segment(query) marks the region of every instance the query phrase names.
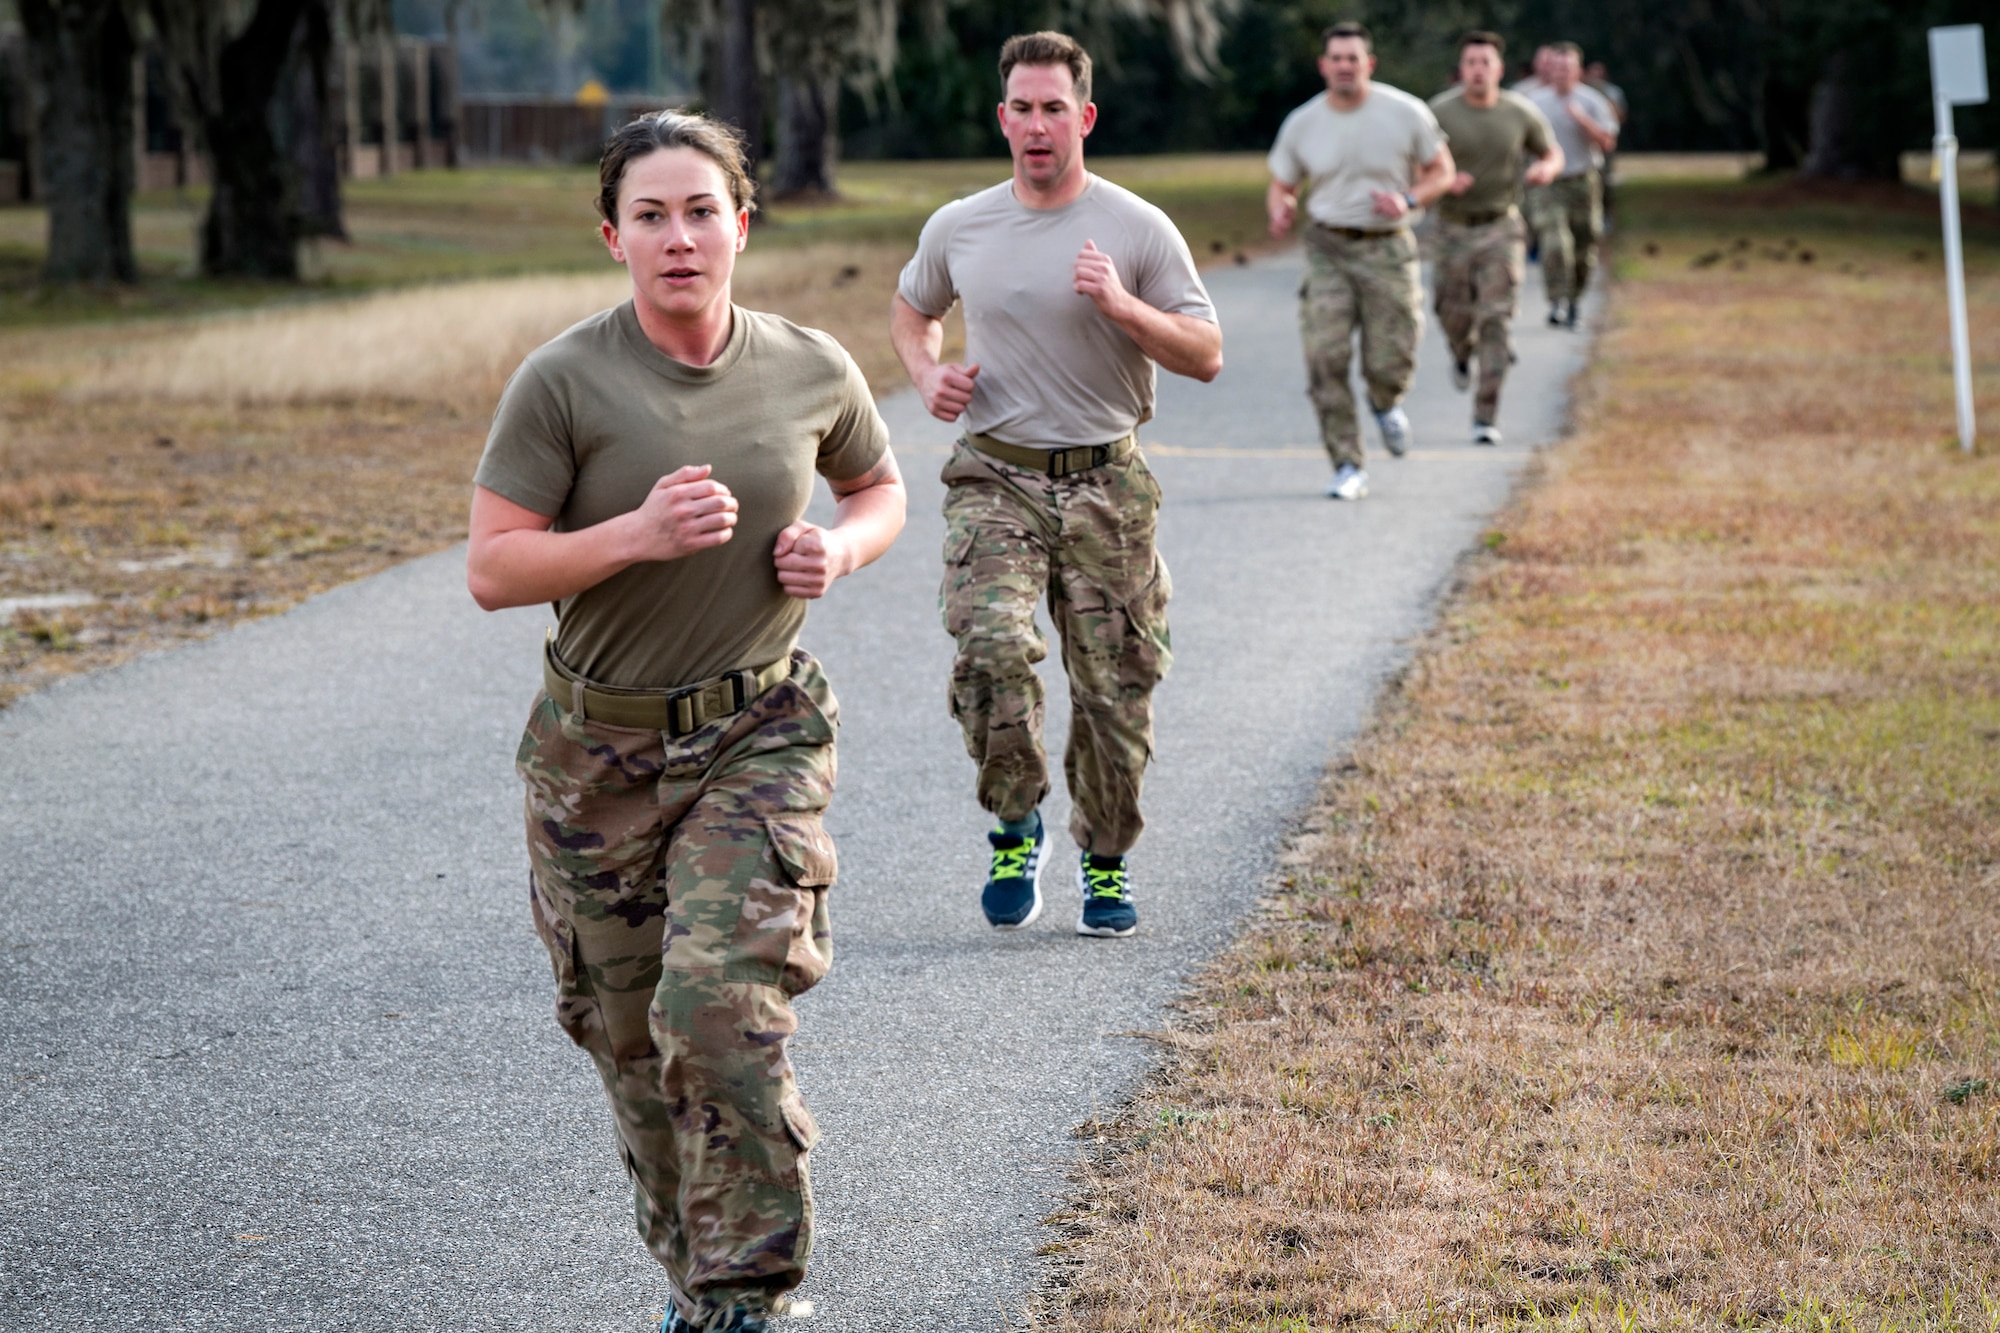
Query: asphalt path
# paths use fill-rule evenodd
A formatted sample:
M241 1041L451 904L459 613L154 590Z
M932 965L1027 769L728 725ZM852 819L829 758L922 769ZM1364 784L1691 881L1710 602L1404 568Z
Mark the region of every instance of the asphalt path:
M665 1283L637 1242L597 1078L553 1023L547 957L530 929L513 752L536 682L544 611L480 614L466 597L458 549L325 594L290 613L29 697L0 718L0 1328L46 1330L644 1330L660 1317ZM945 699L950 646L937 621L939 467L953 433L906 393L884 403L912 489L911 523L895 551L814 608L804 642L825 660L842 703L841 785L828 820L841 849L832 975L802 1002L796 1063L826 1139L814 1157L819 1227L805 1331L1018 1327L1077 1148L1072 1127L1115 1108L1152 1058L1146 1040L1193 966L1219 948L1265 885L1285 830L1393 671L1534 448L1555 436L1584 339L1523 319L1498 449L1475 449L1433 326L1410 405L1417 446L1405 460L1371 456L1372 498L1330 503L1295 336L1296 254L1210 274L1226 330L1228 369L1211 387L1163 377L1160 412L1141 434L1167 494L1160 541L1173 573L1175 670L1158 695L1158 748L1134 870L1142 933L1124 942L1076 937L1072 854L1056 847L1050 909L1030 931L996 935L978 913L986 825ZM1051 749L1059 755L1066 706L1054 682ZM1044 811L1052 831L1067 826L1060 791Z

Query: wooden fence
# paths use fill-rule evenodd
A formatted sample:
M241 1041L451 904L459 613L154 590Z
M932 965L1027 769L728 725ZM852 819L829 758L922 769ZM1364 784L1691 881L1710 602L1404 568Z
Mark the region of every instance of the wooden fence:
M461 147L465 160L481 162L595 163L603 144L616 129L638 115L670 104L664 99L615 98L598 106L554 99L467 97L461 101Z

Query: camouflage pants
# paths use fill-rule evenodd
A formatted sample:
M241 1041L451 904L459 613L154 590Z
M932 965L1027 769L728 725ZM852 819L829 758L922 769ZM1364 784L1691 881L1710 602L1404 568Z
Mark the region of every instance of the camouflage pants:
M1513 359L1511 322L1516 312L1525 263L1525 227L1517 213L1475 227L1438 219L1434 276L1435 308L1455 362L1470 363L1476 356L1479 368L1474 404L1474 420L1490 424L1496 423L1502 382Z
M1598 250L1603 233L1600 175L1594 169L1528 190L1526 202L1529 220L1536 234L1546 296L1551 302L1580 299L1597 266Z
M1151 693L1172 663L1166 609L1171 591L1169 574L1154 545L1160 490L1136 446L1124 459L1057 480L992 458L961 442L943 470L947 524L940 611L958 646L951 677L951 708L978 769L977 794L982 807L1004 820L1025 820L1051 789L1043 737L1044 691L1034 666L1048 655L1034 612L1044 593L1060 639L1073 708L1064 770L1072 802L1071 833L1078 846L1097 855L1123 855L1137 842L1143 827L1140 805L1143 772L1152 755Z
M1399 403L1411 385L1422 324L1420 269L1416 241L1406 228L1382 236L1350 237L1314 224L1306 229L1307 272L1301 288L1301 326L1311 397L1319 416L1323 444L1334 464L1362 464L1364 457L1349 372L1354 334L1359 329L1362 372L1372 409L1383 412Z
M821 823L834 784L836 704L817 661L795 652L791 674L740 712L680 738L578 718L541 694L534 705L516 763L525 784L533 916L555 966L558 1023L594 1061L612 1104L620 1152L634 1186L637 1229L672 1281L675 1304L700 1328L722 1320L734 1307L762 1310L802 1280L811 1244L812 1209L806 1158L819 1133L796 1088L785 1041L797 1028L791 1000L825 975L832 953L825 897L836 871L834 848Z

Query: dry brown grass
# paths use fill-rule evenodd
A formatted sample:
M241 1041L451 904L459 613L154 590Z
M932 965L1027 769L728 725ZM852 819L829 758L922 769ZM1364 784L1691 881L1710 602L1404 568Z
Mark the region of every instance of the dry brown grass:
M72 358L71 395L169 403L197 401L223 405L390 402L488 403L525 355L571 325L628 297L627 275L608 262L600 273L488 279L383 292L337 303L320 302L172 326L143 328L124 340L101 342L85 358ZM886 311L903 254L888 246L824 245L751 251L742 256L736 284L737 300L753 308L780 308L799 323L840 326L879 384L900 373L886 342Z
M1444 618L1353 758L1334 773L1267 909L1197 984L1158 1076L1117 1122L1085 1128L1102 1146L1062 1227L1043 1323L1088 1330L1414 1328L2000 1328L2000 468L1942 445L1950 414L1935 254L1919 269L1892 207L1763 190L1707 198L1684 191L1628 195L1619 315L1582 387L1576 430L1496 527ZM1990 239L1974 264L1982 410L2000 421L2000 277ZM1746 261L1689 266L1718 247Z
M333 305L319 303L203 321L191 329L153 330L129 343L104 345L78 377L73 392L86 397L249 404L459 399L504 379L527 353L571 325L622 300L629 286L621 270L598 274L492 279L380 293Z

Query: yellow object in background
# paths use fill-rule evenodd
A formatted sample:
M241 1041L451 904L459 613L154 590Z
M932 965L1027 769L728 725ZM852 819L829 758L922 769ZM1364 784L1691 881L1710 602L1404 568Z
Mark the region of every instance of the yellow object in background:
M580 105L591 106L603 106L610 100L608 91L601 82L593 78L584 83L574 95L575 102Z

